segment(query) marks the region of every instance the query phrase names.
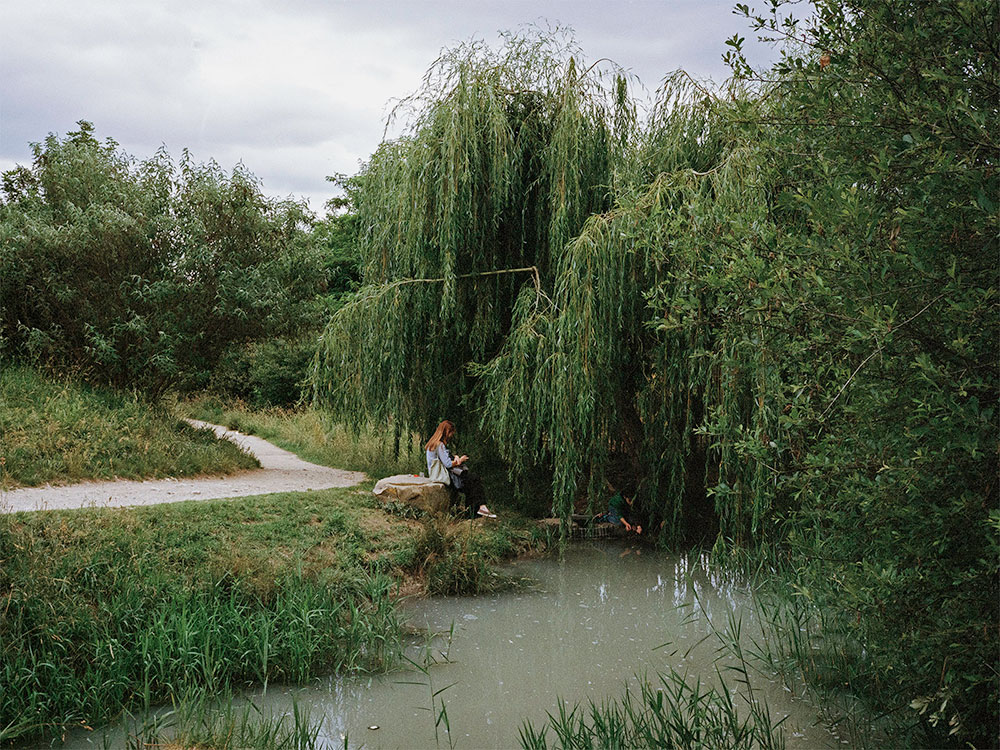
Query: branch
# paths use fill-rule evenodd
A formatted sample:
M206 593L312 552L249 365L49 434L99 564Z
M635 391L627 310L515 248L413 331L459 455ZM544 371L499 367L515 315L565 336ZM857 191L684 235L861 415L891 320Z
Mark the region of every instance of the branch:
M519 268L495 270L455 275L454 279L461 279L517 273L532 273L537 298L548 297L542 291L539 272L537 266L528 266ZM370 296L383 293L400 286L419 283L441 283L447 280L445 276L436 278L415 278L403 279L381 285L375 288Z
M818 420L823 420L826 415L834 405L860 370L877 354L882 351L881 346L877 346L877 348L862 361L843 385L840 389L837 394L820 416ZM945 294L941 294L933 299L918 312L895 328L895 330L899 330L911 322L932 306L936 302L942 298Z
M614 61L609 58L599 58L593 62L590 66L577 77L577 82L581 81L584 77L588 75L592 69L602 62L610 62L616 65Z

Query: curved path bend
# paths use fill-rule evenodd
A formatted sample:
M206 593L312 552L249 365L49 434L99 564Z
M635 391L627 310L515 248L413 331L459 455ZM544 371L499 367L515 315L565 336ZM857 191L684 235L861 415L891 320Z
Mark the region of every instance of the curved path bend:
M211 428L219 438L228 439L258 459L262 468L221 477L142 480L89 481L70 485L23 488L0 493L0 513L92 507L124 507L183 501L239 497L272 493L317 490L355 485L367 478L364 473L324 467L306 461L260 438L201 421L188 419L187 422L198 428Z

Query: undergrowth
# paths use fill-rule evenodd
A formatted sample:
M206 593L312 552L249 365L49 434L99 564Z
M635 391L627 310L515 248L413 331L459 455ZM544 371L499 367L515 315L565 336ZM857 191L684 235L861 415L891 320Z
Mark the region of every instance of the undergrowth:
M371 521L372 509L357 506L353 488L304 494L277 495L234 501L184 503L132 509L99 509L14 514L0 517L0 686L0 739L57 736L65 726L109 722L125 709L138 713L192 691L212 695L243 686L274 681L300 682L318 674L342 670L379 670L394 663L400 651L399 624L394 604L396 586L386 559L412 543L410 526L381 518Z
M0 366L0 489L49 483L65 483L89 479L138 478L230 473L259 466L256 460L228 441L219 441L211 432L192 428L165 409L143 400L140 396L76 383L67 379L53 380L28 367Z
M157 705L273 682L300 683L318 675L341 671L380 670L396 664L402 648L395 604L401 579L417 576L431 593L481 593L505 584L491 566L539 543L526 521L448 523L448 519L418 521L386 514L365 486L304 493L288 493L222 501L196 501L148 507L19 513L0 517L0 740L58 737L67 727L107 723L125 711L141 716Z
M545 540L537 531L506 524L492 524L486 527L475 521L464 521L452 525L447 519L428 517L423 522L422 530L416 541L416 560L428 593L432 595L479 595L514 586L516 581L495 568L495 563L534 549L545 548Z

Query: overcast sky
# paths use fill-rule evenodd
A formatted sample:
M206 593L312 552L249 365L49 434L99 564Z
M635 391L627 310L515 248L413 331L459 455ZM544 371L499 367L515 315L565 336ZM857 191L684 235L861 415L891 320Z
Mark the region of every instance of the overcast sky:
M668 72L682 68L698 78L725 79L724 40L736 33L746 37L752 61L763 63L774 53L754 42L743 20L731 13L735 0L313 0L171 0L0 0L0 171L31 162L29 143L72 130L79 119L94 122L99 138L112 137L134 158L147 158L163 145L176 160L187 147L197 161L217 160L227 171L241 160L262 182L267 195L305 197L317 212L332 192L324 176L339 172L353 174L380 142L391 100L411 94L440 50L475 37L496 45L499 32L530 24L571 26L587 60L609 58L631 71L652 91Z

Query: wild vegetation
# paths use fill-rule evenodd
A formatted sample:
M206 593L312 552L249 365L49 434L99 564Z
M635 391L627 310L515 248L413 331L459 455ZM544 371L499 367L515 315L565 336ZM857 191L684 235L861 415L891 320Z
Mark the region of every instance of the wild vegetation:
M265 198L254 176L241 166L227 176L215 163L196 164L187 152L176 166L164 151L138 164L112 141L98 142L91 124L81 120L80 130L33 145L34 162L3 173L0 217L0 345L8 355L93 381L158 394L172 387L203 386L229 347L262 338L295 334L318 321L325 308L326 268L307 231L313 219L302 204Z
M128 509L88 509L0 516L0 587L4 604L0 630L0 739L57 736L70 726L98 726L127 711L137 714L169 701L189 702L256 684L302 681L332 671L381 670L397 662L401 647L396 599L403 581L415 577L429 588L472 593L488 589L495 580L489 566L536 543L525 526L512 520L492 529L470 529L445 550L427 542L428 527L419 521L385 514L365 487L267 496L230 501L205 501Z
M50 483L66 483L88 479L139 478L194 475L204 473L228 473L257 467L258 462L227 441L218 441L212 432L191 428L164 406L152 405L136 394L45 377L31 367L0 365L0 490Z
M688 748L711 747L738 749L780 750L784 745L780 722L768 716L766 706L754 703L748 715L741 715L741 707L723 683L721 689L710 688L675 671L671 671L655 680L641 680L637 691L627 688L620 697L567 708L562 701L557 715L550 715L547 723L538 728L526 722L520 731L520 745L527 750L546 750L550 748Z
M633 481L650 526L665 544L696 537L778 558L799 597L856 647L836 678L891 721L897 742L992 744L1000 695L996 671L998 542L996 408L999 318L997 294L997 8L994 2L938 3L817 2L814 15L797 23L777 1L772 15L748 16L753 30L780 40L781 58L770 70L756 71L744 61L739 37L729 40L733 78L717 91L679 74L666 78L651 109L642 117L621 73L608 64L589 65L563 37L510 36L499 51L470 43L443 55L398 113L409 118L409 134L379 148L355 182L363 284L324 332L314 378L317 399L340 418L396 419L419 432L443 416L472 420L500 447L520 487L551 476L551 506L565 518L611 482Z
M439 418L454 419L483 462L509 473L519 507L566 518L603 496L607 482L634 491L652 537L662 544L710 543L720 559L750 561L795 601L772 604L778 641L771 652L826 690L847 690L888 745L989 745L997 743L1000 549L997 418L1000 330L998 124L1000 10L995 0L943 3L816 0L802 21L792 0L774 0L765 16L737 4L753 32L775 40L781 59L764 71L747 65L739 36L727 41L732 78L719 88L671 73L645 108L625 73L606 60L589 64L568 34L508 34L499 50L474 41L444 53L394 115L410 124L404 137L382 144L357 176L341 179L351 211L316 223L299 204L264 199L252 175L158 155L138 164L82 121L78 131L34 145L34 164L4 173L0 206L0 352L54 372L153 395L205 386L263 407L297 402L319 321L330 313L309 376L315 398L333 423L390 435L374 454L358 449L352 460L399 468ZM223 685L338 664L336 649L313 659L310 641L282 667L243 664L230 649L257 647L242 623L257 617L266 633L303 602L317 604L329 629L343 628L344 601L381 610L381 596L282 568L261 597L251 581L169 566L188 558L183 534L162 548L152 532L104 543L99 532L85 544L52 517L5 523L1 531L4 667L30 705L6 703L0 723L87 720L96 708L146 700L127 685L164 697L190 667ZM206 658L146 675L132 643L171 644L188 632L177 611L222 624L228 640L198 642ZM435 567L440 591L486 583L475 546L428 526L421 539L428 571L443 559L465 568ZM614 714L633 740L651 731L623 702L553 723L573 743L595 742L597 721ZM305 446L307 433L342 434L309 411L271 417L228 413ZM78 469L25 469L16 476L76 476ZM29 372L12 368L1 377L35 388ZM97 596L98 577L122 591ZM112 665L98 681L89 663Z

